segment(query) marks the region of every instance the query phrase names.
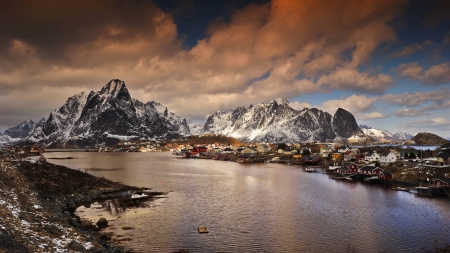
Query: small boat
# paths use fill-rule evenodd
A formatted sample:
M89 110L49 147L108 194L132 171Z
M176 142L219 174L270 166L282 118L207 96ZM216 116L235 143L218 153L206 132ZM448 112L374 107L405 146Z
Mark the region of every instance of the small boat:
M307 167L306 169L305 167L305 172L316 172L316 169L315 168Z
M209 232L206 226L199 226L198 228L198 232L201 233L208 233Z
M395 187L397 188L392 188L392 190L403 191L409 191L409 189L408 188L400 187Z

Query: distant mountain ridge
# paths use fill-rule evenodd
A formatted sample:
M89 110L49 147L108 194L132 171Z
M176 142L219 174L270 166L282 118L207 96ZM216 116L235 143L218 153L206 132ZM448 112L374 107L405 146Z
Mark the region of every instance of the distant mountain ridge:
M110 145L119 141L138 139L148 139L161 140L169 138L177 138L191 134L186 120L178 116L159 103L151 101L145 104L132 98L124 82L114 78L97 92L92 91L88 94L82 92L68 98L65 104L54 112L51 112L47 120L34 125L31 121L27 121L15 127L5 131L5 135L14 136L21 139L21 144L35 144L49 146L91 146L95 144L104 142Z
M5 130L4 135L6 135L14 139L20 139L25 138L31 134L36 128L42 127L45 123L46 122L45 118L42 118L37 124L32 121L33 120L28 119L16 126Z
M371 137L375 140L381 142L405 140L409 140L414 137L414 135L409 133L403 132L398 132L392 133L386 130L383 130L375 129L369 126L365 125L360 125L361 128L364 133L365 134Z
M298 110L290 107L289 101L282 99L277 99L267 103L263 103L247 107L239 107L228 112L218 111L209 117L200 133L207 133L220 134L232 137L242 141L251 142L293 142L316 141L324 141L337 138L348 138L354 135L363 134L354 117L351 113L339 107L333 116L328 113L315 108L305 108Z

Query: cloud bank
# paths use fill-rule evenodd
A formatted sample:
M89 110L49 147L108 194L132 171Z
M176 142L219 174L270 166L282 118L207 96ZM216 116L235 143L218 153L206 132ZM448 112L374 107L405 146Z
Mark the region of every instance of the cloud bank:
M169 106L173 111L189 117L198 117L219 109L230 108L245 104L262 102L279 97L288 98L303 94L336 89L378 94L383 92L393 84L391 76L362 71L358 67L368 61L371 54L380 43L396 40L395 32L387 23L399 12L404 1L348 1L344 2L275 0L265 4L252 4L233 13L229 22L218 20L208 27L207 36L190 49L184 48L172 17L150 1L38 1L9 1L0 15L0 74L1 108L10 102L5 96L17 97L35 95L35 100L45 101L48 108L59 107L76 88L78 92L98 89L112 78L119 78L126 82L133 96L144 101L157 100ZM61 98L49 100L49 88L57 88ZM439 77L439 68L429 73ZM349 57L342 57L345 52Z

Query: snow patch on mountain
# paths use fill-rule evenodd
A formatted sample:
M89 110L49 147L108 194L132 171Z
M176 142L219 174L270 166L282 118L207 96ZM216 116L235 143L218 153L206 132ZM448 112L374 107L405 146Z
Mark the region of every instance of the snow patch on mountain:
M203 127L202 125L195 124L197 125L193 125L189 126L190 130L190 134L193 135L200 135L201 133L201 131Z

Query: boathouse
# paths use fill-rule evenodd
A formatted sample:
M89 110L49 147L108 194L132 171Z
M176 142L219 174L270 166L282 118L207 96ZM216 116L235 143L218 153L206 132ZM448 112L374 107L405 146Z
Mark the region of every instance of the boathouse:
M365 166L364 166L358 170L358 174L364 175L367 176L372 176L379 175L383 170L380 168L375 166L367 165Z
M417 193L420 196L430 196L428 197L435 196L443 196L450 197L450 178L440 178L442 179L437 179L433 180L431 185L427 186L422 186L416 187Z
M207 147L203 146L197 146L193 148L192 151L194 153L208 152L207 151Z
M346 163L341 166L341 167L337 169L337 173L345 175L354 174L358 173L358 166L354 163Z
M433 185L439 187L450 187L450 178L443 178L441 179L437 179L433 180Z
M379 179L384 180L392 180L393 176L392 173L385 171L383 171L379 173Z

